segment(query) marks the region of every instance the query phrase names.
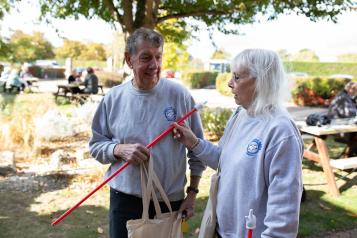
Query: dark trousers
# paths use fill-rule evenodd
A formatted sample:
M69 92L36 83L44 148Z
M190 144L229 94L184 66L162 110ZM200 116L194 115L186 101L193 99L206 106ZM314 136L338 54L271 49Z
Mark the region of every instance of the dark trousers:
M127 221L133 219L141 219L143 210L142 203L142 199L134 196L122 193L111 188L110 191L110 198L109 221L109 232L110 238L127 238L128 236L126 226ZM182 200L178 201L170 202L173 211L179 210ZM154 206L152 201L149 208L149 217L152 219L156 215L155 211ZM167 207L164 202L160 202L160 206L162 213L169 212Z

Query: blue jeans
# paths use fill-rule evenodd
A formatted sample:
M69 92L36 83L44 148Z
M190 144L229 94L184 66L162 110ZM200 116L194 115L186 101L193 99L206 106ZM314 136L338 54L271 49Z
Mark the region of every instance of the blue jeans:
M127 221L133 219L141 219L143 210L142 203L142 199L138 197L123 193L110 188L110 198L109 221L109 232L110 238L127 238L128 236L126 226ZM180 207L183 200L171 202L170 203L173 211L177 211ZM154 206L152 201L149 208L149 217L152 219L156 215L155 211ZM164 202L160 202L160 207L163 213L169 211L167 207Z

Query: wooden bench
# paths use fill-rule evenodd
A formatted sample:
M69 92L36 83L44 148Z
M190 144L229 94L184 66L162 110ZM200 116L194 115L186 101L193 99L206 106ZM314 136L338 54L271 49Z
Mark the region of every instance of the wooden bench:
M307 134L313 137L314 141L308 148L304 150L304 157L308 159L321 164L326 177L330 192L334 195L338 196L340 193L336 183L335 176L333 170L333 168L344 170L348 169L357 168L357 157L344 158L336 159L330 159L326 142L327 137L332 136L336 136L340 134L347 133L352 133L357 132L357 125L353 124L348 125L328 125L320 127L314 126L298 125L299 129L302 134ZM317 148L318 153L311 151L313 147Z
M330 159L330 163L331 167L336 168L341 170L345 170L350 169L357 168L357 157L348 157L350 158L336 159Z

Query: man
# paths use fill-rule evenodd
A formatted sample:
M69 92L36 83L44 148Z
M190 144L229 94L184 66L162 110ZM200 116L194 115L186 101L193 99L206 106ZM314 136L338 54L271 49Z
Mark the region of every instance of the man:
M149 151L145 146L175 121L192 109L195 103L188 91L180 85L160 77L163 46L163 39L160 34L150 29L140 28L128 37L125 53L125 61L133 71L134 78L130 81L111 89L101 102L94 117L92 127L93 136L90 142L90 150L93 157L103 164L112 163L105 176L109 176L127 161L132 165L128 167L109 182L110 187L110 209L109 213L110 225L110 238L127 238L126 221L133 219L139 219L142 215L142 204L140 182L140 170L138 165L150 157L154 162L154 169L159 178L162 185L169 198L173 210L185 211L188 217L192 217L200 176L205 167L190 151L188 155L188 162L191 173L189 186L185 197L184 188L186 181L185 173L186 169L186 156L185 147L176 141L170 136L165 137ZM194 113L186 122L198 137L203 138L202 128L198 112ZM151 218L155 214L152 204L149 211ZM164 213L168 211L164 203L160 203Z
M88 67L87 70L87 74L84 81L85 87L83 91L85 93L97 94L98 92L98 79L96 75L94 73L94 69L92 67Z
M357 110L356 108L356 104L354 100L357 94L357 83L355 82L350 82L345 85L344 90L343 90L336 95L336 96L332 101L329 107L328 116L330 118L346 118L355 117L356 115Z

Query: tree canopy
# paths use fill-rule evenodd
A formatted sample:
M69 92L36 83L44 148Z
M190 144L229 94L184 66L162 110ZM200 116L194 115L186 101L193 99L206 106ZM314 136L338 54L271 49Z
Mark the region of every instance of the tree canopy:
M95 18L101 19L115 26L120 26L124 33L131 33L136 29L142 27L155 28L165 35L174 36L171 40L178 41L188 37L189 33L198 29L199 22L203 22L209 28L215 28L224 33L237 33L240 25L255 22L258 16L264 16L269 20L274 19L280 14L286 14L294 12L300 15L305 15L313 21L323 18L328 18L329 20L336 21L336 15L351 7L351 0L322 0L314 1L298 0L294 1L286 0L267 1L253 0L242 1L240 0L99 0L95 1L75 0L40 0L42 18L53 17L63 19L70 17L78 18L82 16L88 19Z
M106 54L105 49L103 45L99 43L93 43L93 42L85 44L79 41L78 41L66 39L65 38L63 46L56 49L56 57L59 58L65 58L69 57L74 59L91 60L97 60L102 61L106 59Z
M319 61L319 57L317 55L313 50L307 49L301 49L301 50L292 56L292 61L309 62L317 62Z
M22 32L18 30L14 32L8 41L3 41L1 44L1 49L2 51L1 56L13 62L22 62L33 61L39 59L49 59L54 57L53 47L50 42L45 39L43 33L35 32L31 35Z

